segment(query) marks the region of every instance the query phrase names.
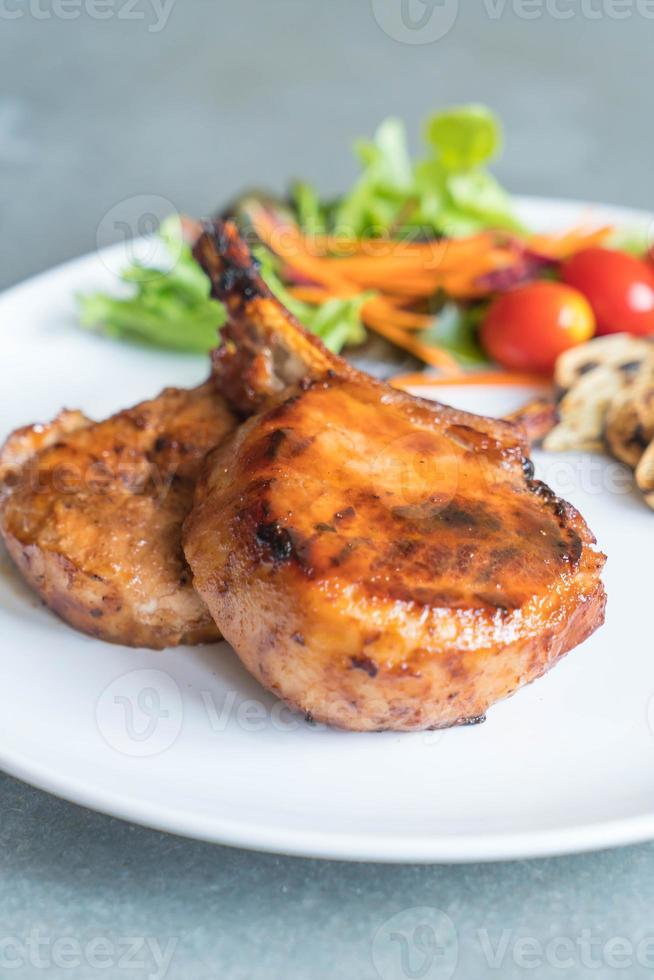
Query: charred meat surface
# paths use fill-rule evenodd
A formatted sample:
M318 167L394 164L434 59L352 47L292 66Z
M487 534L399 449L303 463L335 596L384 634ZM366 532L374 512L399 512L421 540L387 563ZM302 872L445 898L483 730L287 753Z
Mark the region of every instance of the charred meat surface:
M234 417L211 383L192 390L166 389L156 398L119 413L104 422L94 423L78 412L63 412L50 424L29 426L12 433L0 452L0 530L8 551L25 578L51 609L76 628L107 641L153 648L218 640L220 635L204 603L193 589L181 542L182 522L191 507L196 478L206 452L234 427Z
M451 726L482 717L489 706L545 672L603 622L605 594L599 577L605 560L579 513L534 478L521 428L406 395L353 370L306 335L263 285L232 225L218 224L202 236L195 251L212 278L215 294L226 302L230 318L214 361L216 380L238 410L252 416L209 456L185 530L185 550L197 588L222 631L253 676L290 705L319 720L352 730L413 730Z

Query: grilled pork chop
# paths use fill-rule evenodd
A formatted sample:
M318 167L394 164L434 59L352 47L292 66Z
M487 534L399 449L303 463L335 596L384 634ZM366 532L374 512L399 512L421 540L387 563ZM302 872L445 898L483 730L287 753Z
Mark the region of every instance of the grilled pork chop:
M219 633L206 607L192 587L181 544L181 524L191 506L196 476L205 454L236 422L211 383L192 390L166 389L157 397L95 424L79 412L64 411L51 424L29 426L13 433L0 451L0 531L10 554L28 582L50 607L75 628L108 641L157 649L182 643L200 643L219 639Z
M208 457L205 473L198 483L195 506L185 524L184 546L197 588L222 632L251 673L284 701L315 719L352 730L414 730L443 727L481 720L488 707L544 673L602 623L606 596L599 576L605 560L579 512L534 478L527 446L519 427L406 395L355 371L309 336L269 293L232 225L216 223L206 229L195 251L212 280L214 293L228 305L229 321L213 363L221 389L241 413L255 413Z

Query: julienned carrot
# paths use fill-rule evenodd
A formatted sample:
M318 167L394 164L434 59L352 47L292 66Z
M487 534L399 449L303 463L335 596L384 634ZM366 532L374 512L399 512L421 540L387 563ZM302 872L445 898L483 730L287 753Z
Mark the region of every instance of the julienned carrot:
M397 327L384 316L366 309L364 304L361 315L364 323L376 332L401 348L433 367L438 367L450 377L457 377L462 375L462 369L454 357L441 348L424 344L419 341L411 334Z
M490 237L484 241L459 240L446 240L436 241L430 246L412 250L410 244L401 242L387 243L374 254L340 258L334 255L316 256L311 247L305 249L308 254L338 263L339 270L350 278L366 278L378 275L380 269L395 269L400 272L414 269L428 272L445 273L454 269L460 269L463 264L487 255L493 248L501 248Z
M364 323L376 332L401 348L409 352L431 366L439 368L450 376L458 376L461 372L461 367L455 358L441 348L423 344L404 328L400 325L402 311L395 308L382 297L375 296L364 302L361 311L361 317ZM310 287L294 287L291 294L306 302L323 302L339 295ZM433 323L433 318L425 315L420 325L422 329ZM416 329L415 320L411 326ZM419 314L409 314L415 318Z
M398 346L408 351L426 363L454 375L460 373L461 369L455 358L441 349L423 344L418 341L407 332L393 323L389 316L377 310L366 310L365 303L362 312L362 318L366 324L378 333ZM340 277L331 267L331 263L301 254L293 257L293 265L300 271L342 297L350 297L358 295L361 290ZM268 245L270 228L261 222L254 226L257 234L267 236L263 239Z
M569 257L580 249L602 244L614 230L612 226L607 225L594 229L575 228L562 234L547 234L530 236L527 240L528 247L534 251L552 259L561 260Z
M314 305L319 305L329 300L337 298L343 298L336 293L321 286L307 285L288 286L289 293L296 299L302 302Z
M316 236L304 235L297 226L278 224L262 207L250 214L255 229L259 235L261 230L272 243L270 247L278 254L288 245L299 246L305 254L315 258L333 259L353 269L362 269L375 264L381 259L412 263L417 261L438 264L442 262L457 264L469 256L483 253L501 241L496 233L486 232L460 239L441 238L418 242L406 239L370 238L357 239L334 236ZM505 235L501 240L508 241Z
M434 323L434 316L429 314L416 312L402 308L402 299L398 298L394 301L387 297L377 296L370 299L363 307L375 310L384 311L395 324L405 330L412 331L419 331L429 329Z
M365 288L383 287L391 282L394 291L404 296L425 297L432 295L440 285L447 291L447 274L425 268L421 258L414 270L401 272L392 268L392 256L375 260L375 267L380 278L378 282L355 280L344 273L342 260L317 257L307 253L302 234L296 226L286 226L278 227L262 207L251 214L255 230L262 241L291 267L312 280L328 287L343 289L350 286L349 296ZM471 280L499 266L503 267L510 263L505 255L493 256L492 251L486 250L486 260L471 262L468 256L468 270ZM463 239L451 241L452 248L467 241Z
M404 301L402 297L374 296L365 302L363 309L374 311L386 316L397 326L405 330L418 331L427 329L433 325L434 321L433 315L406 310L401 305ZM305 286L290 287L290 293L294 298L313 305L319 305L331 299L343 298L334 293L319 287Z
M479 284L479 280L483 280L483 276L500 268L510 267L511 263L492 263L485 266L476 266L471 275L467 273L424 277L398 275L382 277L403 304L413 301L425 300L433 296L439 289L457 298L475 297L488 294L488 288ZM337 279L330 269L318 269L310 272L305 257L293 261L293 268L315 282L319 281L323 284L330 283L333 287ZM338 272L338 280L349 287L349 292L340 295L353 295L369 289L374 289L386 293L383 283L349 281L342 279Z
M401 389L419 387L475 385L494 386L509 386L513 385L541 387L551 387L552 380L542 375L523 372L499 372L472 372L453 377L435 376L426 374L422 372L409 373L392 377L389 382L392 386Z
M350 298L372 289L376 295L364 303L361 312L363 322L373 330L425 362L466 383L459 364L446 350L420 342L414 333L432 326L433 317L407 306L419 305L440 291L458 301L482 298L490 293L488 274L524 264L526 254L532 251L557 262L578 250L604 240L611 230L607 227L591 230L576 228L562 235L536 235L522 238L503 232L484 232L468 238L417 242L376 239L350 240L332 236L307 237L296 224L285 224L275 219L264 206L250 209L250 217L257 235L285 264L288 279L304 283L290 288L296 297L310 303L321 303L335 297ZM474 375L469 383L486 384L521 383L542 385L542 380L525 376L493 374L488 376ZM418 384L447 383L445 379L423 379Z
M373 239L351 240L336 237L304 236L297 226L279 224L262 206L251 214L258 235L277 254L292 266L297 266L299 256L337 267L339 275L366 287L383 286L393 277L405 280L404 292L412 276L433 287L433 277L446 276L450 273L469 276L470 281L494 268L510 266L526 248L554 259L565 258L581 248L600 243L611 233L611 225L593 229L576 228L563 234L532 235L524 239L500 233L487 232L461 239L439 239L428 242L397 241L390 239ZM338 257L338 248L356 251L354 255ZM330 255L330 246L337 254Z
M330 262L310 256L303 251L301 244L301 235L297 227L283 226L284 240L279 229L262 207L251 213L255 231L259 238L280 258L309 279L345 297L357 295L359 290L341 277Z
M315 236L306 238L307 247L316 255L324 257L336 257L342 260L360 258L363 262L390 255L402 258L406 257L412 259L417 256L430 259L445 253L454 254L462 254L487 248L496 241L497 236L489 231L459 239L442 238L425 241L414 241L409 239L367 238L360 239L334 236Z

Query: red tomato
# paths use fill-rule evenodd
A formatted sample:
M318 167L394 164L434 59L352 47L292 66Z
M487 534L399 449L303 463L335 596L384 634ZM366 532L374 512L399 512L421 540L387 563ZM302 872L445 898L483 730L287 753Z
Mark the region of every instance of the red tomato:
M640 336L654 333L654 270L645 262L627 253L598 247L581 250L565 262L562 268L562 276L565 282L582 292L591 304L596 318L598 335L625 331Z
M594 332L595 322L592 310L588 302L578 291L560 283L551 281L537 281L516 288L500 295L491 305L482 324L480 336L482 346L493 359L509 369L542 372L551 371L559 354L571 347L590 339Z

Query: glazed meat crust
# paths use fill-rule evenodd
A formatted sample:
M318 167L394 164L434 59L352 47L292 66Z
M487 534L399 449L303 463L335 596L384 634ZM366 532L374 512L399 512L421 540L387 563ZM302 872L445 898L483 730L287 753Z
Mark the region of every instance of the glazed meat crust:
M216 255L204 265L212 272L216 293L227 301L231 320L215 363L217 375L241 411L257 412L210 456L185 528L185 549L198 591L247 668L271 691L317 720L354 730L420 730L480 720L489 706L540 675L602 624L605 600L600 574L604 560L580 514L535 479L520 428L405 395L354 371L309 339L268 294L231 230L220 225L198 248L223 256L218 273ZM304 363L304 376L298 380L298 363Z
M192 390L167 388L157 397L95 424L79 412L64 411L51 424L29 426L12 433L0 452L0 530L8 551L26 579L52 610L77 629L107 641L157 649L182 643L201 643L219 639L220 634L202 600L193 589L181 545L181 523L191 507L196 477L206 452L234 427L234 417L211 383Z

